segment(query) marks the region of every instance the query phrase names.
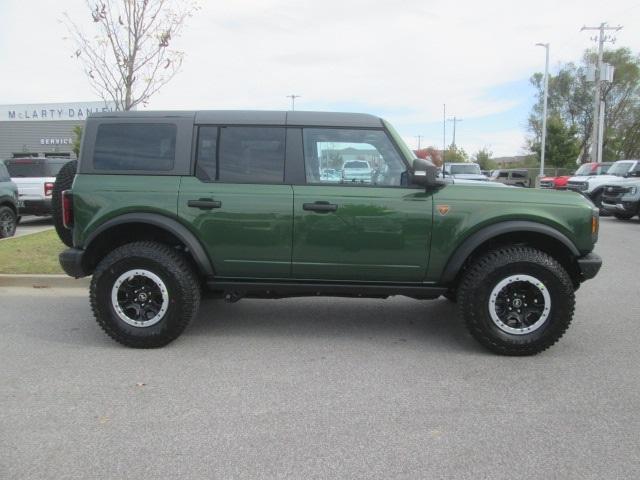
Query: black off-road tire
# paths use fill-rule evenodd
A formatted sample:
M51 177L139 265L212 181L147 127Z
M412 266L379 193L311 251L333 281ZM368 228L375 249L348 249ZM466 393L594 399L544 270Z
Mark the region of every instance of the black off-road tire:
M201 287L197 274L183 254L174 248L157 242L142 241L123 245L106 256L99 264L93 275L90 287L90 302L97 322L108 335L121 344L136 348L155 348L164 346L176 339L185 329L198 311L201 295ZM118 278L130 270L145 270L159 277L165 284L168 297L168 307L161 319L153 325L143 327L130 325L120 317L112 300L112 290Z
M13 209L7 206L0 206L0 238L7 238L12 237L15 233L17 225L17 218L16 214Z
M635 214L621 213L616 212L616 213L612 214L614 215L616 219L623 220L629 220L633 218Z
M69 247L73 247L72 231L64 227L62 216L62 192L71 188L77 169L77 161L73 160L68 162L61 168L56 177L52 193L52 215L56 232L63 243Z
M568 328L574 314L575 300L573 283L565 269L554 259L545 253L533 248L521 246L506 246L487 253L474 262L465 274L458 289L458 301L460 312L472 336L484 346L493 352L504 355L517 356L533 355L545 350L559 340ZM502 281L514 275L528 275L540 280L550 296L550 309L547 317L538 328L528 333L516 334L505 332L492 320L490 312L490 299L493 289Z
M441 296L454 303L457 303L457 290L455 289L450 289Z

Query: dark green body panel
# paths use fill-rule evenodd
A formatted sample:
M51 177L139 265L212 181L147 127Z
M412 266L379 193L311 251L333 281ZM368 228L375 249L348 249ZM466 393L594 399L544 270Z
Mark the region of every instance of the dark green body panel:
M311 185L307 186L294 186L294 237L292 271L292 278L311 280L338 280L394 282L420 282L424 279L428 262L433 211L432 195L422 190L410 188L351 186ZM321 213L303 210L303 203L326 202L337 205L337 211Z
M289 185L266 185L242 184L205 183L194 177L182 177L178 206L178 216L193 231L203 244L212 262L217 276L259 278L288 279L290 275L293 220L293 188ZM187 206L188 200L195 200L205 198L221 201L221 207L210 210L202 210Z
M87 239L100 225L109 220L118 216L129 213L155 213L175 219L177 215L177 205L180 177L172 176L113 175L77 175L72 186L74 197L74 245L84 247Z
M156 213L179 221L193 233L205 248L217 276L238 278L322 280L329 281L415 282L438 283L449 260L464 241L476 232L504 221L525 220L550 226L568 238L583 255L592 250L591 224L592 206L588 200L576 193L466 185L449 185L431 193L414 188L386 188L382 187L261 185L205 183L194 177L101 175L77 175L73 186L75 219L74 244L84 248L88 237L104 222L127 213ZM320 213L303 210L302 204L324 201L338 205L337 212ZM202 210L187 206L188 200L209 198L223 202L220 209ZM448 206L446 214L439 213L439 206Z
M15 208L17 208L18 194L18 190L15 184L11 182L6 182L0 181L0 205L4 202L10 204Z
M577 193L566 191L554 191L534 189L466 185L449 185L434 193L434 220L431 255L426 280L436 282L440 279L447 262L459 246L469 237L482 229L510 220L524 220L550 226L568 238L583 255L590 252L593 247L591 231L592 205L587 199ZM449 206L445 215L439 212L438 206Z

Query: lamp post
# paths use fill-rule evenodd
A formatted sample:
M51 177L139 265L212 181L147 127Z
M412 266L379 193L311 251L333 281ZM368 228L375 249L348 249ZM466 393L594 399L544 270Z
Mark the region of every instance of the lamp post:
M545 149L546 145L546 135L547 113L548 87L549 54L549 43L537 43L536 46L544 47L546 51L545 69L544 80L543 109L542 130L541 147L540 166L540 177L544 176Z

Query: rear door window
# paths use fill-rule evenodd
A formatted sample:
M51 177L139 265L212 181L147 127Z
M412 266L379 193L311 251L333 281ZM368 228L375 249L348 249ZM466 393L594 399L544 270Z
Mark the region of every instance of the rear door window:
M106 123L99 126L97 131L94 152L94 166L95 170L134 171L169 171L173 169L176 155L176 146L177 128L175 124L153 123L148 124L136 123Z
M207 127L199 128L196 173L198 178L204 181L218 181L228 183L237 183L274 184L283 183L284 177L286 129L279 127Z

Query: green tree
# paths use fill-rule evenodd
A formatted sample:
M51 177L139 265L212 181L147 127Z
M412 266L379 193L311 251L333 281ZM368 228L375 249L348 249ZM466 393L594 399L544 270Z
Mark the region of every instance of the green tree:
M482 170L491 170L496 168L496 164L491 158L493 154L487 147L483 147L475 153L472 157L475 162L479 164Z
M463 148L457 146L452 144L448 148L444 153L444 161L449 162L456 163L467 162L469 159L468 155Z
M548 166L560 168L561 167L570 168L575 166L580 153L580 141L576 135L576 128L567 126L559 116L553 116L548 119L547 124L547 131L545 153L545 162ZM535 142L531 144L531 150L537 154L539 159L541 142Z
M623 158L637 158L640 154L640 56L633 54L627 47L604 52L604 62L611 64L615 67L614 82L605 84L602 91L605 102L605 133L603 143L603 160L617 160ZM569 129L573 129L578 143L581 161L588 161L593 121L593 83L587 81L586 74L588 65L595 62L595 51L587 50L579 64L567 63L562 65L556 75L549 75L549 86L548 111L549 117L558 117ZM532 76L531 81L537 91L537 102L533 107L527 123L532 136L529 145L540 144L542 119L543 73L537 73Z
M77 158L79 158L79 155L81 142L83 130L82 126L77 125L73 129L74 138L73 143L72 150Z

